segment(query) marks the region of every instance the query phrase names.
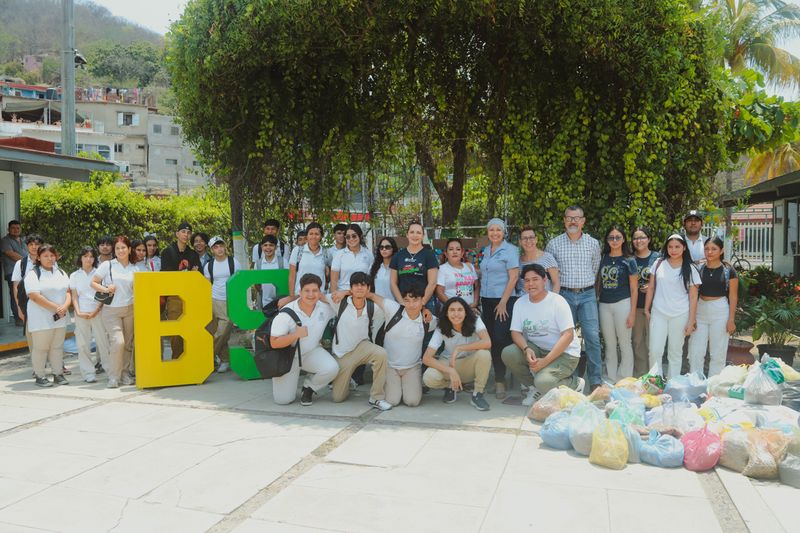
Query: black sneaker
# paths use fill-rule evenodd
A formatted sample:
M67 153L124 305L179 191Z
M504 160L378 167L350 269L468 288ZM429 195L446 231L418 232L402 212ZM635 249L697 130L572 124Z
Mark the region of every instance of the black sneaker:
M102 367L101 363L97 363L95 366L96 371L96 375L104 374L105 372L104 368Z
M490 408L490 406L483 396L483 393L476 392L472 395L470 404L480 411L488 411Z
M48 380L47 378L43 377L36 377L35 380L35 384L40 387L52 387L53 383Z
M313 402L314 389L307 387L303 387L301 397L300 404L303 406L311 406Z
M457 396L456 398L456 393L453 389L449 388L445 388L444 390L444 394L442 400L445 403L450 404L456 402Z
M58 375L54 376L54 384L57 385L68 385L69 383L67 379L62 375Z

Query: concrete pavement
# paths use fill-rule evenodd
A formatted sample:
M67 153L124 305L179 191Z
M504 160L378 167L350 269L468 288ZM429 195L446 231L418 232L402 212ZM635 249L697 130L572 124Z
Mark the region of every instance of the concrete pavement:
M637 532L718 531L800 532L796 509L800 491L774 482L757 482L722 468L703 474L633 464L617 472L591 465L585 457L544 448L537 434L539 428L525 419L526 408L489 399L492 410L478 413L462 393L455 405L442 404L440 391L424 396L423 406L380 413L367 407L368 386L361 386L346 403L334 404L324 395L310 407L273 405L268 381L243 382L231 374L213 375L205 385L141 391L132 386L106 390L104 380L90 386L73 374L70 386L40 389L33 386L26 354L0 362L0 532L61 531L89 532L122 531L216 532L383 531L482 531L486 532L547 531ZM66 362L77 374L77 363L73 357Z

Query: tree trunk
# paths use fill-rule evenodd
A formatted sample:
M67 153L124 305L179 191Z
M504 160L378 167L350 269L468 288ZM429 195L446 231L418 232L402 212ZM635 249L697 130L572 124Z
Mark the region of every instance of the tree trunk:
M231 229L233 241L233 249L234 257L239 261L241 265L249 265L249 256L243 232L244 219L242 189L238 179L232 180L229 184L229 197L231 212Z
M422 221L424 228L429 228L433 226L433 220L431 196L430 184L436 174L436 165L430 152L427 146L420 142L415 142L415 149L418 162L422 170L420 178L420 184L422 196Z

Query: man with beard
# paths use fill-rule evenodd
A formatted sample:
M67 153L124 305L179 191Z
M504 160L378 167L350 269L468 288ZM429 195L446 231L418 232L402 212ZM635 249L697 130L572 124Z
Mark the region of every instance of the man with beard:
M683 224L687 247L689 249L692 261L696 263L704 259L704 240L701 234L702 224L702 218L699 210L691 210L683 217Z
M552 239L546 247L546 251L554 256L559 266L561 286L560 293L566 300L572 312L574 322L580 324L588 361L588 379L592 391L602 383L602 364L599 327L599 316L595 286L595 282L601 259L601 249L598 241L582 231L586 220L583 208L574 204L566 209L564 219L566 232Z

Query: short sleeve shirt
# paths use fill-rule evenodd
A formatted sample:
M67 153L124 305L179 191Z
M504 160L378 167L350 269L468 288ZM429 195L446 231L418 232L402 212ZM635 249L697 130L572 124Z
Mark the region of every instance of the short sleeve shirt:
M483 258L480 264L481 272L481 280L480 295L484 298L502 298L504 292L509 279L509 270L519 268L519 248L504 240L499 247L492 253L490 245L483 249Z
M404 310L401 320L385 334L384 345L388 355L388 362L390 367L399 370L411 368L420 364L424 338L426 333L426 325L423 320L422 313L413 320L408 317L407 311ZM384 299L383 308L386 322L390 320L401 306L396 302ZM435 327L435 319L427 327L428 331Z
M25 276L28 272L32 271L35 265L34 261L30 259L31 258L27 256L22 259L17 261L14 266L11 279L12 282L18 282L22 281ZM21 272L23 259L25 262L25 272Z
M302 325L308 329L308 335L300 340L300 348L302 353L308 353L320 346L320 342L328 322L334 315L334 311L330 305L321 301L317 302L311 315L306 315L300 308L298 299L284 306L290 308L296 313ZM295 331L297 326L294 320L287 313L281 312L273 319L270 335L277 337L283 336Z
M18 240L8 234L1 239L0 240L0 252L3 252L2 257L3 272L5 276L9 276L12 272L14 267L15 261L9 257L5 255L5 251L13 251L24 257L27 253L26 245L22 239Z
M632 257L604 255L601 260L599 272L600 284L600 296L599 301L602 303L615 303L631 297L630 286L630 276L638 273L636 262Z
M181 252L178 247L177 243L173 242L161 252L161 271L188 271L197 267L197 270L200 270L200 260L199 256L195 250L188 246Z
M373 257L369 250L362 245L358 252L354 252L347 248L338 251L332 261L331 266L331 270L339 273L338 286L330 290L350 290L350 277L353 273L358 272L369 273L373 261Z
M474 289L478 276L472 264L464 262L460 268L454 267L449 263L444 263L439 266L437 277L437 285L444 287L444 293L447 298L460 297L466 300L468 304L471 304L474 298Z
M78 269L70 275L69 281L70 289L76 291L78 298L78 305L81 312L86 313L91 313L99 306L98 302L94 300L94 295L96 291L91 287L90 283L97 270L93 268L88 274L82 269Z
M688 314L690 308L688 292L683 279L681 266L674 268L669 264L668 260L661 260L654 265L656 283L652 309L670 318L676 317ZM688 285L701 285L701 278L696 268L692 264L691 271L691 280Z
M558 269L558 264L553 255L547 252L542 252L542 254L536 259L532 261L524 261L520 258L520 274L517 286L518 295L522 296L527 294L524 287L524 280L522 276L522 269L529 264L539 264L548 271L552 268ZM548 291L552 290L552 281L548 278L546 281L546 287Z
M397 271L398 279L398 287L401 293L411 287L414 282L419 283L423 286L427 286L427 273L429 269L435 269L439 267L434 251L428 247L424 247L417 252L412 254L405 248L399 250L391 259L390 268Z
M645 301L644 291L650 279L651 274L651 270L654 264L659 257L658 252L650 252L649 256L643 258L636 256L634 258L636 262L637 266L639 290L640 290L639 296L637 300L637 308L644 309Z
M697 239L693 241L687 236L685 239L687 246L689 250L692 261L696 263L704 259L705 255L704 250L704 239L701 234Z
M436 329L427 347L437 350L444 343L444 349L441 356L443 358L449 359L453 351L457 346L474 343L480 340L479 331L486 331L486 327L480 317L476 317L475 331L470 337L464 337L461 332L453 331L453 335L449 337L444 335L439 328ZM464 358L474 354L473 350L468 352L459 352L458 358Z
M54 265L52 272L45 269L40 269L40 276L37 276L35 271L28 272L24 279L27 294L38 293L51 302L61 305L66 301L69 284L69 279L65 273ZM66 327L66 316L54 321L52 310L41 306L30 299L27 308L27 330L33 332L57 328Z
M510 329L521 333L527 341L532 343L544 350L550 351L558 341L563 331L575 328L571 310L566 300L560 295L549 291L545 298L537 303L531 302L529 297L519 298L514 304ZM580 357L580 341L576 334L567 348L564 353L576 358Z
M300 247L295 247L292 251L289 264L297 266L299 260L299 268L297 268L295 286L295 294L299 293L300 289L300 280L303 275L308 274L314 274L320 277L324 288L326 280L327 250L321 245L316 253L310 250L307 244Z
M390 276L391 268L381 264L375 276L374 283L375 289L375 293L384 298L389 300L396 301L395 297L391 290L391 278Z
M273 284L261 284L262 292L262 306L263 308L277 298L277 287ZM280 269L282 265L282 260L276 253L270 261L263 254L261 260L257 264L259 270L267 270Z
M115 287L115 293L111 304L104 304L110 307L124 307L133 304L133 290L134 274L138 271L135 265L130 263L125 267L115 259L102 263L95 272L94 277L100 277L102 285L107 286L113 283Z
M567 288L580 289L594 285L600 262L601 250L599 242L588 234L583 233L580 238L574 241L569 238L567 234L563 233L550 241L545 250L554 256L559 265L561 286Z
M212 299L217 300L227 300L227 282L233 274L241 269L239 261L233 257L233 272L230 272L230 266L227 258L220 260L213 259L204 266L203 274L207 279L211 280L210 270L209 267L213 261L213 267L214 273L212 287Z

